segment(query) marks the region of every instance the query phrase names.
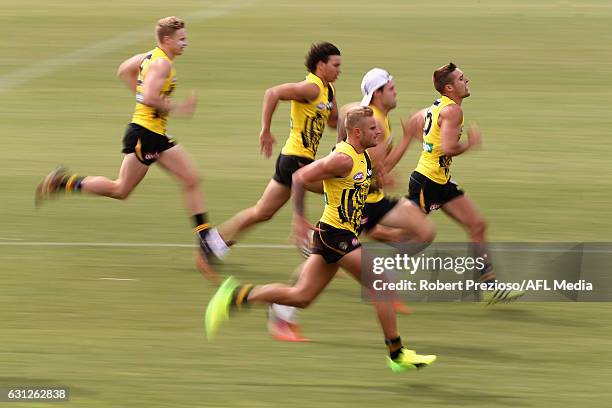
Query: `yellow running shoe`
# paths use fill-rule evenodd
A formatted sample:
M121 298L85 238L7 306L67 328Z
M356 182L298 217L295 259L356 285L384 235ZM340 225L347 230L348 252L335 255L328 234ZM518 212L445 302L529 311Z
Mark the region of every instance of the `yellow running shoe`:
M419 355L413 350L402 347L400 354L397 358L393 360L389 357L387 357L387 364L393 372L398 373L405 372L414 369L421 369L431 364L437 359L437 355Z
M222 283L217 291L208 304L205 315L205 327L207 336L209 341L212 341L222 323L229 319L229 312L234 291L239 286L239 282L234 277L229 277Z

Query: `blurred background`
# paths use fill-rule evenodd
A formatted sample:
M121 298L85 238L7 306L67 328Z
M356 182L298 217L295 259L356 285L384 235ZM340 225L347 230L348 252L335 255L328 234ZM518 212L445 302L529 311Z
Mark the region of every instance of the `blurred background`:
M266 333L264 309L256 309L231 321L214 344L206 341L202 324L204 307L215 289L194 269L191 224L177 184L155 165L127 202L83 196L65 198L34 210L33 191L43 176L60 163L81 174L115 177L122 159L121 142L135 99L114 75L120 61L153 48L155 21L172 14L186 19L189 48L174 61L178 76L177 100L195 89L199 94L199 108L192 120L170 118L169 129L198 164L212 221L217 224L256 202L274 171L274 160L260 157L258 140L263 92L277 83L301 81L305 75L304 57L312 41L329 41L341 48L343 65L336 87L339 105L360 99L360 77L373 66L387 69L394 77L400 103L390 118L397 138L401 135L400 119L437 98L431 82L432 70L452 60L469 76L472 96L464 101L465 123L477 122L483 134L483 149L455 158L451 173L488 219L490 240L500 242L608 242L612 230L609 145L612 63L612 4L607 1L439 1L429 4L404 0L279 2L267 1L79 1L1 0L0 33L4 57L0 70L0 119L5 140L0 151L0 386L50 384L70 386L73 407L305 406L369 406L402 403L425 407L468 406L608 406L610 381L611 307L606 303L522 303L486 308L478 304L416 304L413 315L399 318L404 342L420 351L439 354L439 361L426 371L396 377L384 366L385 347L371 308L361 302L359 286L348 279L338 279L302 317L311 344L276 343ZM302 259L290 243L290 206L271 221L252 230L232 252L221 272L259 283L286 280ZM408 177L417 162L420 147L415 143L397 167L395 195L406 194ZM463 241L466 234L442 214L433 214L440 242ZM274 116L275 156L288 136L289 103L282 103ZM322 211L322 198L312 195L308 197L308 215L314 222ZM319 158L332 147L336 134L328 129L320 147Z

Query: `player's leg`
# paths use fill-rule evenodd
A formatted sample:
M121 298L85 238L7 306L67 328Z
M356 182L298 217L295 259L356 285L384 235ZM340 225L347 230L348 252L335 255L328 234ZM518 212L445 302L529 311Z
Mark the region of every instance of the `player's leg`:
M402 372L411 369L424 367L434 362L437 356L433 355L419 355L413 350L408 349L403 346L401 338L398 333L396 314L392 302L393 297L389 295L389 299L378 299L372 303L374 307L385 338L385 343L389 350L388 366L395 372ZM372 292L374 287L373 283L375 279L385 279L382 275L375 275L370 271L364 271L362 268L362 248L358 247L341 258L338 264L363 285L364 289Z
M162 152L157 160L159 165L174 176L180 184L183 191L185 206L192 215L199 214L205 214L206 210L203 196L200 187L200 178L196 166L184 148L180 145L176 145Z
M299 309L293 306L289 306L277 304L271 304L268 310L268 331L276 340L292 342L302 342L309 341L309 339L303 336L301 326L299 323ZM303 262L295 270L292 278L292 282L297 282L301 274L304 264Z
M257 203L253 206L243 210L218 227L219 232L225 241L232 241L241 233L258 223L266 221L272 218L287 202L291 196L291 188L278 182L277 180L271 179Z
M467 232L470 237L471 242L478 243L486 243L486 232L487 224L485 219L480 213L475 204L466 194L454 198L442 205L441 209L450 217L462 226Z
M433 224L420 209L420 208L410 201L404 198L397 200L386 197L376 203L365 204L364 216L368 220L363 226L367 236L381 242L385 242L399 250L402 254L413 255L420 252L430 244L435 237L435 230ZM395 300L393 304L396 312L403 314L409 314L413 311L401 301Z
M125 155L121 166L117 180L112 180L103 176L88 176L84 177L77 174L68 172L65 168L59 168L54 170L46 176L36 189L36 204L39 205L42 200L55 197L59 193L63 191L67 193L73 192L84 191L89 193L108 197L116 199L126 199L129 195L145 176L148 170L148 166L140 162L134 153Z
M368 232L368 236L374 239L378 239L376 228L378 226L390 228L394 229L394 237L409 243L419 243L430 244L435 238L435 229L432 221L413 203L405 198L401 198L399 202L389 211L387 212L373 229Z
M140 162L134 153L130 153L125 156L120 169L118 177L115 181L102 176L88 176L83 179L81 189L86 192L118 199L126 199L129 195L142 180L150 167Z
M183 147L179 145L175 145L161 152L157 161L162 168L174 176L180 184L182 188L185 205L192 217L200 248L196 253L196 264L204 277L218 284L219 278L216 272L211 266L209 262L210 254L209 246L203 244L204 240L213 245L226 247L225 242L216 234L210 234L211 231L203 195L200 189L200 178L195 164L189 155Z
M258 286L251 291L248 298L248 302L252 304L261 303L265 303L269 304L273 303L301 308L307 308L323 290L332 279L338 269L338 265L334 263L327 263L321 255L317 254L312 254L305 262L297 282L292 286L284 284L273 284Z
M242 285L232 278L228 278L220 287L207 306L206 315L206 329L209 340L215 335L221 323L229 318L230 309L234 308L239 310L248 305L265 303L269 304L274 303L304 308L309 306L312 301L316 298L332 279L338 268L337 264L328 264L321 255L313 255L305 262L303 270L297 283L293 286L277 283L254 286L250 284Z
M473 245L473 252L475 257L480 257L486 259L485 263L485 267L480 270L480 280L486 283L493 284L496 280L486 240L486 221L477 208L474 202L466 195L462 194L445 203L441 208L450 217L465 228ZM515 300L524 295L526 291L510 290L491 290L483 292L483 297L489 304L501 302L506 302Z

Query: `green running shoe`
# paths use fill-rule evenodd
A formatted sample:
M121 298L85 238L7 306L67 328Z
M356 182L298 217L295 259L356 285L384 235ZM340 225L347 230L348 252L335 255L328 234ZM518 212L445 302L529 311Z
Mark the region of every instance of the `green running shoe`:
M413 350L403 347L397 359L393 360L389 357L387 357L387 364L393 372L398 373L405 372L410 370L423 368L431 364L437 359L437 355L419 355Z
M239 282L234 277L228 277L221 285L215 294L209 302L206 310L205 319L205 327L208 340L212 341L222 323L229 319L229 312L234 291L239 286Z

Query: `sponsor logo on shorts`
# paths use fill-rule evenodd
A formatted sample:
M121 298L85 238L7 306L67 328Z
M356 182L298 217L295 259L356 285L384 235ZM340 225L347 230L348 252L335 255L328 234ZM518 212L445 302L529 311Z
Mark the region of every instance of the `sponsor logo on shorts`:
M359 242L357 238L353 238L352 242L352 246L356 246L360 243Z
M368 217L362 217L361 221L361 225L363 225L367 224L368 220Z
M441 206L439 203L432 203L429 207L429 211L432 211L437 210L442 207Z
M146 160L155 160L159 158L160 154L157 152L153 153L145 153L144 158Z
M364 174L363 172L360 172L356 173L353 177L353 179L357 181L358 180L362 180L364 178Z
M346 250L348 248L348 244L344 241L339 243L339 248L342 250Z

